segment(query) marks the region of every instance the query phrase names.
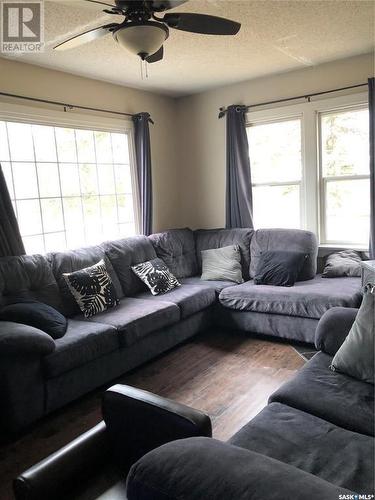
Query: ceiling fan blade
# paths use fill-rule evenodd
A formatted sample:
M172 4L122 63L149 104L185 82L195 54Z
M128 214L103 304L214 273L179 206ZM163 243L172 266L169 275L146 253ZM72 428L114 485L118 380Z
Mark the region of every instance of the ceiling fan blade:
M239 31L241 24L237 22L227 19L215 16L192 13L166 13L162 21L166 23L171 28L194 33L214 35L235 35Z
M151 55L145 58L148 63L152 63L157 62L163 59L164 51L163 46L161 46L161 47L158 51Z
M189 0L153 0L152 3L152 7L153 11L158 12L162 12L179 6L187 2Z
M119 25L118 23L113 23L106 25L95 28L74 36L62 42L54 47L55 50L66 50L74 48L79 46L85 43L95 40L107 35L111 30Z

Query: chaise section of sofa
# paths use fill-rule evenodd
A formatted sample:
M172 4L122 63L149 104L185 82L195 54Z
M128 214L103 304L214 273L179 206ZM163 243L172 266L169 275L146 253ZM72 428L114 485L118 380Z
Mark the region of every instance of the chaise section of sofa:
M362 298L360 278L343 277L339 278L322 278L321 274L316 274L318 246L316 237L312 232L301 230L277 229L262 229L254 232L250 246L250 253L249 280L240 285L225 287L220 293L219 298L220 308L215 316L220 324L224 325L228 328L238 329L254 333L271 335L310 343L314 342L315 331L319 320L328 309L339 306L346 307L359 307ZM294 286L286 287L267 285L256 285L253 280L257 264L261 253L267 251L282 251L291 250L305 253L307 257L297 281Z

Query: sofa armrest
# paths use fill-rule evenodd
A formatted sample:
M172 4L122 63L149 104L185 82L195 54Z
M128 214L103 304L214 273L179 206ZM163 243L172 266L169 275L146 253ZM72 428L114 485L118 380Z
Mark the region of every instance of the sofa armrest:
M315 344L316 348L332 356L334 356L346 338L353 324L359 309L340 307L333 307L324 313L318 324L315 335Z
M202 438L192 438L169 443L152 451L140 459L130 470L127 480L127 500L164 500L171 499L198 500L205 499L226 500L230 499L241 500L284 500L288 499L299 500L313 499L326 500L338 499L340 494L351 493L318 477L272 458L248 450L212 439Z
M199 436L211 437L212 431L210 418L202 412L143 390L124 385L115 385L106 391L103 398L102 409L104 421L106 422L109 440L115 460L122 472L127 473L131 465L149 451L167 442L188 437Z
M14 491L16 500L32 500L66 498L71 498L68 493L81 486L88 478L93 476L95 472L101 469L110 458L109 447L106 434L106 427L104 421L100 423L45 459L28 469L14 480Z
M55 343L51 336L44 332L36 328L24 324L5 321L0 321L0 356L5 355L34 354L40 356L48 354L55 350Z

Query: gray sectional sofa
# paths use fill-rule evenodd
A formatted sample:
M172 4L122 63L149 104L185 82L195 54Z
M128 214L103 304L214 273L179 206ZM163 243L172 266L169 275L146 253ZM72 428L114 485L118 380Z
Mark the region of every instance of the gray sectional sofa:
M254 231L250 229L221 229L193 231L187 228L167 231L146 237L141 236L112 241L88 248L48 254L0 258L0 306L21 297L34 299L51 305L68 317L68 330L62 338L54 340L44 332L28 326L4 321L0 322L0 396L2 403L0 427L4 432L18 431L41 417L147 361L217 322L222 327L275 336L313 343L318 319L333 306L358 307L361 300L360 278L339 278L323 279L317 273L317 242L315 236L308 231L274 229ZM96 263L104 257L120 301L119 306L87 319L82 316L62 277L62 273L75 271ZM308 256L299 281L291 288L254 285L252 278L260 251L266 250L291 249L307 252ZM229 282L200 280L201 251L233 244L240 245L244 282L240 286ZM133 273L130 266L157 257L162 258L183 285L163 295L153 297L145 286Z

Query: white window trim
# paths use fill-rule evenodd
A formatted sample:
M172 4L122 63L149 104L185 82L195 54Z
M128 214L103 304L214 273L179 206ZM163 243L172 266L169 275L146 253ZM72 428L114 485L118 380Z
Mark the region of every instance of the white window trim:
M302 161L301 198L301 228L315 232L321 242L320 246L325 247L352 248L356 245L346 243L322 242L322 210L320 198L321 184L319 141L319 117L320 113L368 106L368 96L366 92L348 94L337 97L323 97L317 100L295 104L288 104L275 108L264 107L263 109L249 110L246 115L246 125L248 126L296 118L301 118L301 130L302 138L301 145ZM361 246L356 246L360 249L369 250Z
M43 109L39 107L29 106L0 102L0 120L3 121L52 126L103 131L116 133L126 133L128 137L129 154L133 196L135 227L138 235L140 232L140 204L138 188L136 163L134 139L134 128L132 120L125 117L123 119L98 115L94 113L78 113L75 111L66 111Z
M280 122L288 120L300 120L301 126L301 159L302 165L301 180L293 180L282 182L265 182L259 183L255 182L251 183L254 187L259 186L299 186L300 212L300 219L301 227L304 228L306 219L304 203L303 203L305 187L304 164L304 155L302 154L304 142L304 136L303 129L304 125L303 116L301 113L291 113L291 109L287 114L281 114L276 118L274 115L269 118L265 116L258 119L251 117L251 121L247 121L247 128L256 125L267 124Z

